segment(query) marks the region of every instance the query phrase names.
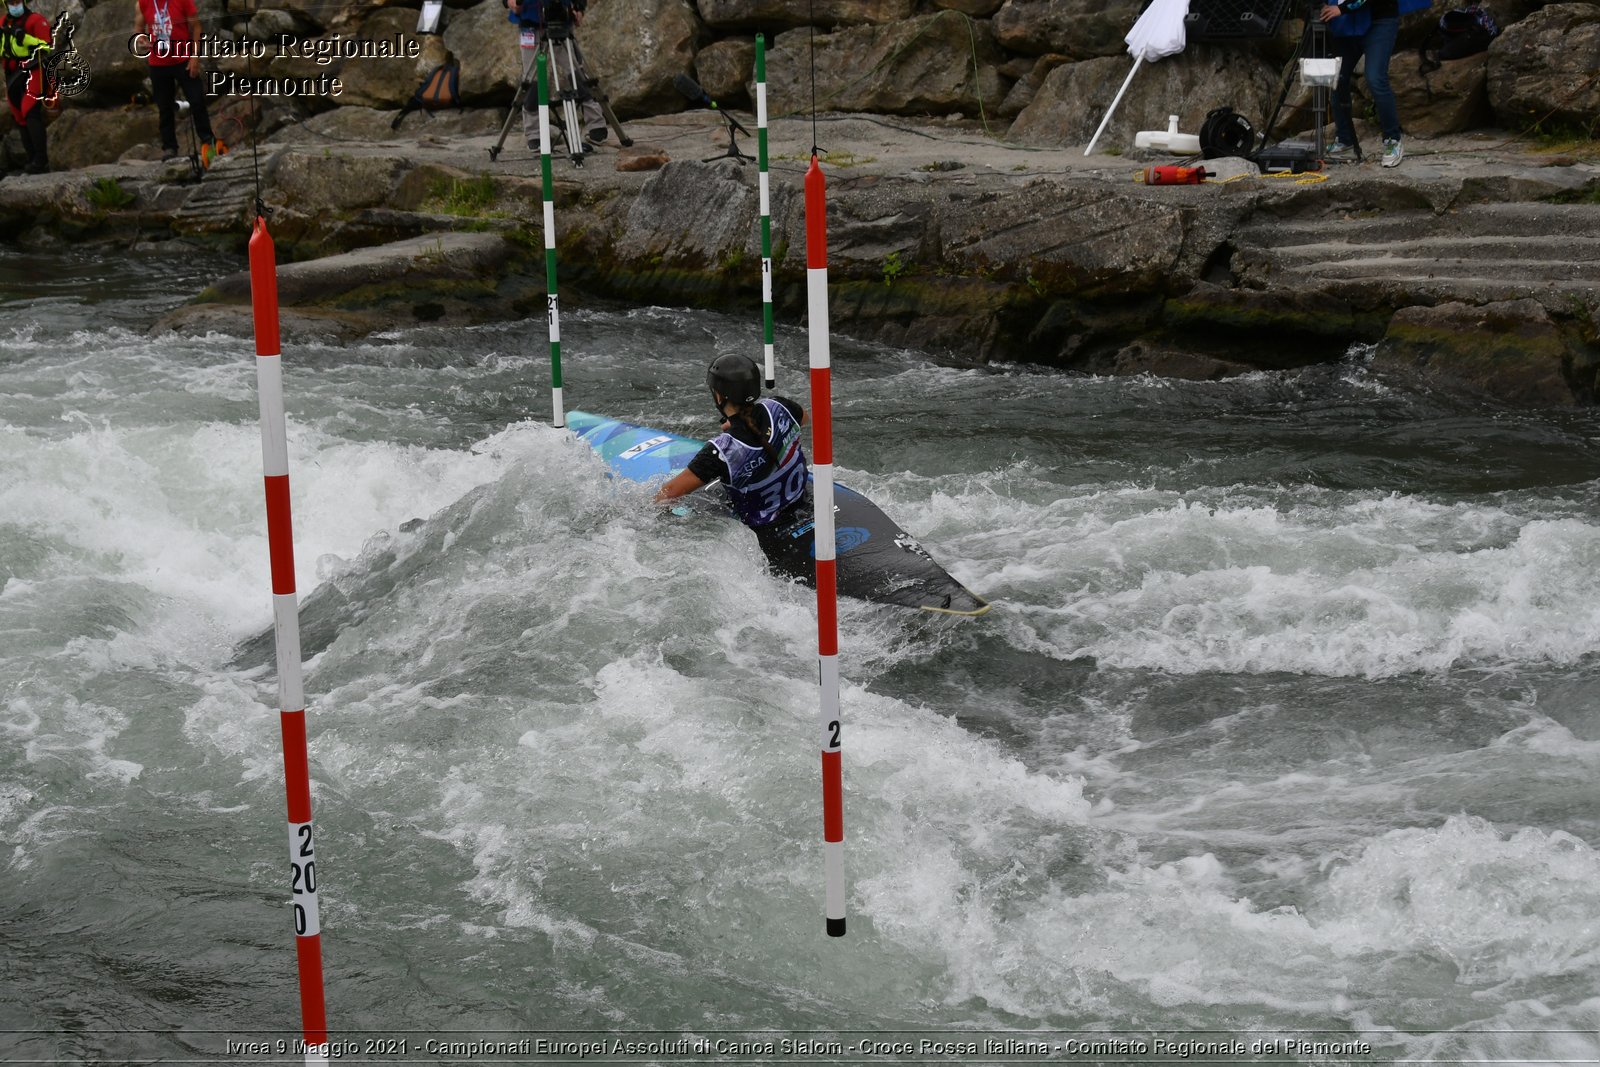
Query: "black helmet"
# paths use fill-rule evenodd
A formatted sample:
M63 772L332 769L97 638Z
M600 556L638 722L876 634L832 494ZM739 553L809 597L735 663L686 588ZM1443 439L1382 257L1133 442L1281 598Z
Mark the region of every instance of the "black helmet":
M755 402L760 397L761 375L757 364L749 356L734 354L725 354L712 361L707 371L707 386L712 391L714 403L718 394L723 401L743 405Z

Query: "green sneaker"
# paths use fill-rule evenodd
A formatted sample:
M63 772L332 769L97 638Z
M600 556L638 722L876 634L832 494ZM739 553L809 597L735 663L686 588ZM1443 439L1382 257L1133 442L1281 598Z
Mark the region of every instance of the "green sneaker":
M1404 154L1402 143L1400 139L1385 139L1382 162L1383 167L1394 167L1399 165L1403 158Z
M1325 149L1324 159L1328 161L1343 162L1361 159L1361 152L1357 145L1347 144L1341 141L1336 141Z

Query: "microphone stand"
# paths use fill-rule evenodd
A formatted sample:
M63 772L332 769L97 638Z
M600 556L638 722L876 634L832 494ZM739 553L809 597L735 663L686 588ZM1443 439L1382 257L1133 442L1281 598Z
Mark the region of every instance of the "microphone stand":
M736 139L736 133L743 133L749 137L749 132L730 114L717 107L716 111L724 118L729 141L728 148L721 154L703 159L702 162L711 162L726 158L731 158L736 160L742 165L755 159L739 149Z

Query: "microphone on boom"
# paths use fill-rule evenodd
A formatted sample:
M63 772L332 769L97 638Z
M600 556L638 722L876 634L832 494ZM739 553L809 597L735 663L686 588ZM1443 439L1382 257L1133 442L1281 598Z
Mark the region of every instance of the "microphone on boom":
M734 127L748 136L749 132L729 113L722 110L714 99L692 78L685 74L679 73L674 80L674 85L678 92L694 104L716 110Z

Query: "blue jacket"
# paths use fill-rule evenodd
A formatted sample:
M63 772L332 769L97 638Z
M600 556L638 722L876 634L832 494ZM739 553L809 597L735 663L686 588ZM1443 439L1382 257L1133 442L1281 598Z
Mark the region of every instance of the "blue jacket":
M1366 0L1355 0L1346 4L1343 15L1328 23L1330 34L1339 37L1355 37L1364 36L1370 28L1373 20ZM1432 0L1397 0L1398 13L1402 16L1431 7ZM1330 6L1338 6L1335 0L1326 0Z
M508 21L515 25L533 29L543 27L543 4L538 0L522 0L521 6L521 12L514 12L507 8Z

